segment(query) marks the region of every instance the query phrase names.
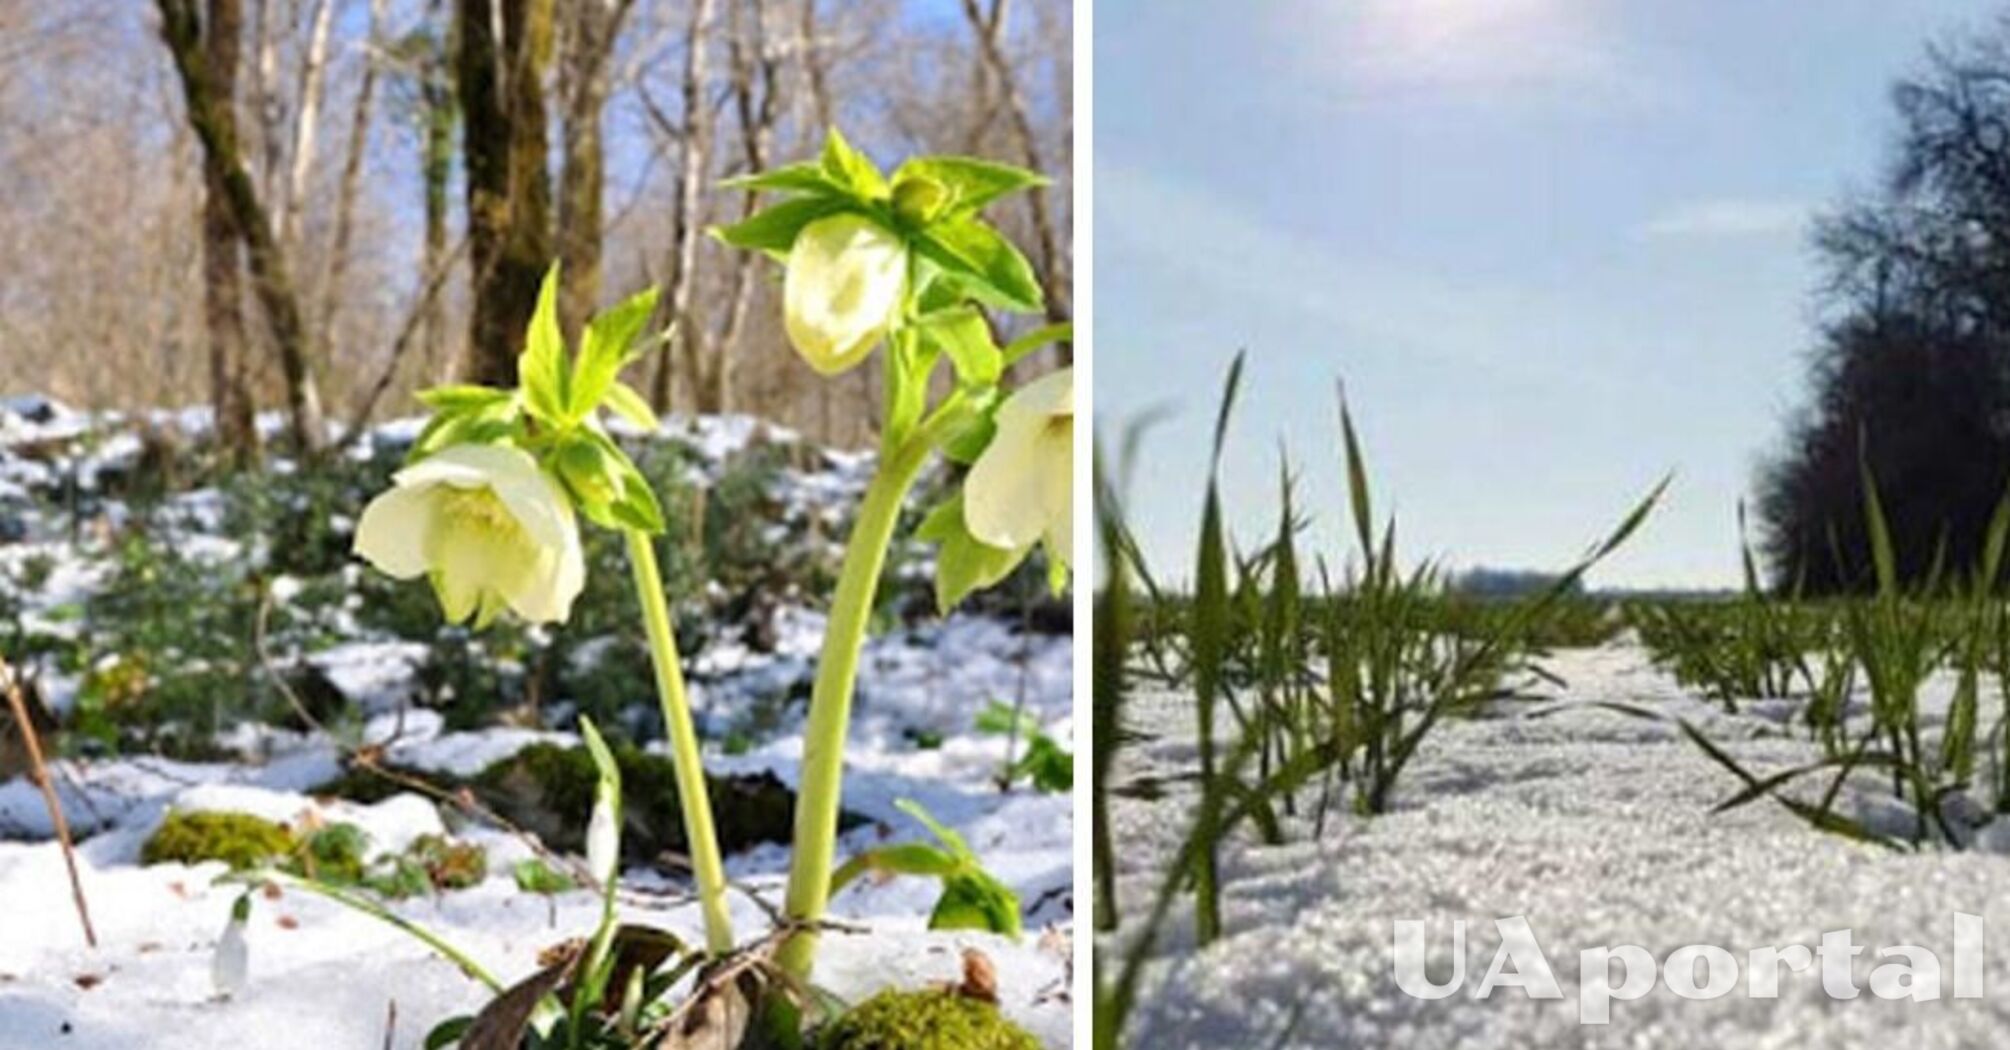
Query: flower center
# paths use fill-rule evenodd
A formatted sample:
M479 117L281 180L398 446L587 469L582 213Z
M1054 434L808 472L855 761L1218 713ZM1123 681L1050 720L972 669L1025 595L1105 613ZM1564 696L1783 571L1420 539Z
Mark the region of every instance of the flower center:
M451 521L453 531L478 530L492 534L498 539L512 538L521 531L521 526L492 489L491 488L454 489L445 499L441 512Z

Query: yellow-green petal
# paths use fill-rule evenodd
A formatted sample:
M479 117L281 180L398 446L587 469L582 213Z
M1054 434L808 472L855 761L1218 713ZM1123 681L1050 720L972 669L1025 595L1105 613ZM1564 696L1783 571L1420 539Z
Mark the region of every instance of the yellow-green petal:
M806 362L822 374L834 375L854 367L870 353L898 317L906 284L907 252L902 239L862 214L846 213L811 222L799 232L790 250L784 282L784 321L789 340Z

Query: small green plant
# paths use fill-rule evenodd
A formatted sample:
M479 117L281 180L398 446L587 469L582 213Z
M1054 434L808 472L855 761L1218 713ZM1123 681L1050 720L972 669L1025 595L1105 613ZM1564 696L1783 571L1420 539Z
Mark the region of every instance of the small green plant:
M977 929L1017 938L1023 930L1018 897L1009 887L985 870L962 836L938 822L919 804L903 798L895 804L936 836L936 844L912 843L870 849L851 858L832 876L834 893L865 875L933 877L942 883L942 892L928 922L931 929Z
M519 890L528 893L550 896L572 891L577 885L571 877L536 858L530 858L518 862L512 869L512 877Z
M915 535L938 545L936 590L942 610L1001 580L1043 546L1055 590L1065 584L1070 553L1073 372L1065 367L1006 392L1007 369L1037 348L1072 337L1068 325L1040 327L1000 347L985 310L1034 315L1043 309L1042 288L1026 258L982 216L988 204L1045 182L1040 174L969 157L913 157L888 176L833 129L820 158L735 180L740 188L781 194L784 198L717 235L724 243L784 258L784 328L804 362L826 376L857 367L883 343L886 384L878 459L846 544L809 708L785 913L799 927L781 950L782 966L800 978L810 974L818 925L830 896L850 709L864 638L878 608L878 589L907 496L937 455L970 466L962 486L930 511ZM955 379L945 389L933 380L945 361Z
M1692 725L1682 722L1683 733L1709 757L1737 777L1744 787L1716 807L1719 812L1770 798L1818 829L1891 849L1965 848L1975 835L1975 823L2010 811L2010 721L2000 720L1992 733L1982 732L1980 709L1983 675L1992 667L2003 667L2004 615L1996 590L2010 533L2010 496L2005 497L1990 524L1972 579L1950 581L1938 557L1915 588L1904 588L1878 485L1865 461L1860 466L1864 519L1875 577L1875 593L1834 606L1835 640L1812 687L1805 721L1823 753L1819 759L1760 777ZM1929 677L1945 668L1956 675L1952 701L1937 740L1931 736L1920 698ZM1910 816L1902 827L1843 811L1846 790L1875 795L1881 788ZM1828 782L1814 799L1787 793L1798 781L1823 776ZM1854 717L1851 704L1859 682L1866 695L1865 717ZM1995 775L1984 780L1983 759L1993 760ZM1986 789L1994 798L1975 799ZM1999 751L1985 751L1992 739Z
M1738 513L1743 581L1742 593L1731 602L1641 602L1628 607L1627 618L1657 663L1684 685L1705 690L1732 714L1741 700L1790 698L1816 692L1820 683L1810 655L1829 644L1833 623L1825 611L1802 602L1798 584L1786 595L1773 595L1762 586L1755 558L1745 532L1745 512L1741 503Z
M319 827L301 837L288 859L287 868L307 877L338 885L355 885L363 883L371 849L370 837L361 828L353 824L342 822Z
M1339 414L1355 560L1336 579L1325 561L1313 558L1321 588L1310 597L1300 539L1307 523L1296 509L1295 480L1287 461L1280 469L1278 523L1267 545L1243 555L1230 542L1217 478L1245 361L1239 354L1230 367L1217 415L1190 597L1159 588L1126 527L1112 480L1098 476L1097 515L1107 568L1096 627L1093 796L1097 826L1108 825L1108 776L1124 740L1123 703L1133 679L1150 679L1194 694L1199 797L1192 823L1164 872L1157 893L1126 940L1126 956L1118 966L1096 961L1093 1034L1096 1050L1117 1049L1147 961L1177 900L1191 892L1196 942L1205 946L1223 935L1219 851L1244 827L1266 844L1282 843L1302 802L1310 802L1312 835L1323 835L1336 797L1363 820L1387 811L1403 773L1437 726L1478 714L1523 681L1542 677L1535 655L1547 644L1583 633L1586 604L1576 597L1587 572L1630 538L1656 506L1668 482L1659 484L1578 561L1526 598L1480 606L1450 594L1448 577L1431 562L1405 568L1398 561L1395 523L1375 520L1367 464L1344 397ZM1116 930L1119 921L1112 844L1100 833L1093 837L1098 930ZM1224 734L1223 715L1234 720L1233 732Z
M998 779L1001 790L1009 790L1014 783L1023 778L1039 791L1049 793L1065 793L1073 789L1073 756L1043 730L1037 717L1031 713L994 699L978 716L974 727L982 734L1006 737L1010 747L1017 749L1023 741L1023 752L1009 752Z

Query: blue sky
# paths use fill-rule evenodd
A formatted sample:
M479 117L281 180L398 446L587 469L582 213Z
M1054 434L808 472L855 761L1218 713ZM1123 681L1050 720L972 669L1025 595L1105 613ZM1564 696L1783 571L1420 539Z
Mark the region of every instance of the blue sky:
M1278 441L1297 459L1319 550L1345 552L1334 384L1344 377L1377 484L1378 510L1394 508L1407 555L1441 557L1461 566L1559 567L1607 529L1664 472L1677 474L1667 504L1593 582L1621 586L1712 586L1737 580L1735 508L1800 395L1819 275L1806 235L1812 214L1876 182L1894 126L1887 94L1893 78L1918 66L1927 42L1986 25L2003 6L1974 0L1829 0L1795 3L1621 0L1098 0L1095 55L1095 412L1103 430L1161 403L1177 412L1152 432L1131 496L1132 516L1155 566L1177 579L1188 575L1213 401L1233 351L1251 349L1245 394L1224 472L1231 526L1247 545L1273 526Z

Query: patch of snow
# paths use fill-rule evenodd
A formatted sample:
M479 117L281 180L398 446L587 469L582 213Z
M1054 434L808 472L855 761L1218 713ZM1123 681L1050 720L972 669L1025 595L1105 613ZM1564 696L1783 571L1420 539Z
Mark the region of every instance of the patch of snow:
M366 712L376 714L394 710L414 697L417 687L417 671L430 651L425 644L407 641L349 641L311 655L308 660L336 689Z
M1579 951L1638 944L1660 961L1685 944L1722 945L1743 965L1750 947L1818 943L1823 932L1849 928L1859 946L1927 945L1951 968L1955 911L1983 916L1994 946L2010 927L2010 860L1993 853L2009 836L1993 823L1980 833L1984 851L1896 854L1816 831L1769 801L1712 814L1741 785L1668 725L1596 708L1573 707L1450 722L1432 733L1398 787L1393 811L1371 819L1336 816L1316 838L1302 804L1280 847L1241 836L1221 848L1224 936L1196 951L1189 900L1182 900L1149 962L1129 1033L1133 1045L1158 1048L1396 1046L1423 1048L1516 1047L1981 1047L2001 1040L2002 997L1917 1004L1862 995L1849 1002L1829 999L1816 970L1783 973L1778 999L1748 998L1743 982L1722 999L1682 999L1661 982L1639 1000L1612 1002L1609 1026L1578 1025ZM1191 820L1196 803L1191 697L1146 691L1128 709L1125 723L1146 740L1120 753L1111 813L1123 925L1097 948L1121 958ZM1637 645L1558 653L1552 666L1569 684L1564 701L1619 701L1687 718L1758 775L1808 761L1819 753L1773 704L1750 704L1737 716L1687 693L1651 667ZM1474 997L1502 941L1494 920L1525 916L1561 983L1563 1000L1534 1000L1513 987ZM1465 989L1436 1002L1409 996L1394 983L1393 920L1426 922L1429 975L1440 982L1452 974L1451 924L1466 923ZM2010 987L2010 953L1991 950L1983 966L1989 990ZM1854 961L1857 985L1883 961L1870 949ZM1878 787L1853 792L1870 808Z

